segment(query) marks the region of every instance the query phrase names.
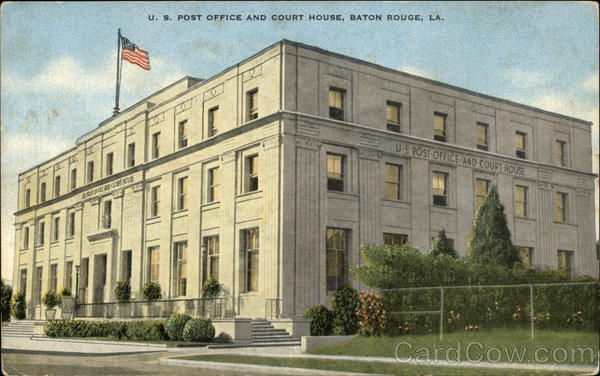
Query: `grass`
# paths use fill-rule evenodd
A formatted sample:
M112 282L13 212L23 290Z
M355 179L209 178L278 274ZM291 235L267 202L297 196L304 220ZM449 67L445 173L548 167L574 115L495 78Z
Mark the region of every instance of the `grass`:
M213 343L199 342L180 341L162 340L144 340L126 339L124 338L120 339L116 337L65 337L59 339L70 339L83 340L106 341L131 342L140 343L165 344L169 347L203 347Z
M522 330L497 329L489 332L459 332L446 334L441 342L438 335L411 335L395 337L356 337L348 341L315 349L309 353L316 354L369 356L376 357L394 357L395 347L400 342L398 355L403 358L414 357L443 360L471 360L483 357L482 361L494 361L518 363L544 363L594 365L598 363L599 334L594 332L560 332L539 330L535 332L535 339L531 340L529 330ZM582 356L578 348L590 348ZM501 351L490 350L493 346ZM537 353L536 359L536 348L541 348Z
M196 356L186 356L175 358L177 359L199 361L260 365L326 370L342 372L354 372L380 374L406 375L421 375L425 374L433 376L440 375L506 375L508 371L501 369L467 368L403 364L393 363L373 362L304 358L291 358L227 355L198 355ZM581 374L581 372L554 372L523 370L510 370L510 375L572 375Z

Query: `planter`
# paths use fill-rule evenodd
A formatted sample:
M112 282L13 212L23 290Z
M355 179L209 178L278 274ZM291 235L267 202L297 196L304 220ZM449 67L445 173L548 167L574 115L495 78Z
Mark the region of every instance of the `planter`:
M46 309L45 313L46 317L46 320L54 320L55 318L56 313L56 309Z
M60 299L62 300L61 305L61 318L64 320L72 320L73 318L75 307L75 301L74 297L70 296L64 296Z

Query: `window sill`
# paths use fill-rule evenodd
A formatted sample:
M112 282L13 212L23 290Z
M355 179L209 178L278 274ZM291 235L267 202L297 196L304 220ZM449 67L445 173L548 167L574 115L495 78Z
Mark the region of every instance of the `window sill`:
M525 220L530 221L535 221L537 220L531 217L529 217L519 216L515 215L515 219Z
M236 196L235 195L236 202L237 202L246 198L249 198L255 195L262 195L263 191L261 190L255 190L257 191L245 192L240 194Z
M51 247L52 245L56 245L58 244L60 240L54 240L50 243Z
M445 206L437 205L430 204L430 208L435 209L440 209L457 211L457 208L449 206Z
M208 202L201 205L201 208L204 209L208 209L214 207L220 206L221 201L211 201L213 202Z
M568 222L564 222L554 221L552 222L556 225L561 225L572 226L577 227L577 224L572 223Z
M18 251L20 252L25 252L29 250L29 247L25 248L23 248Z
M358 198L359 196L358 194L350 193L351 192L339 191L325 190L325 193L329 195L340 195L349 197Z
M180 209L172 212L172 215L183 214L188 212L188 209L186 208L184 209Z
M242 292L241 291L240 296L247 297L257 297L259 296L259 292L257 291L252 291L250 292Z
M382 198L381 201L389 203L402 204L406 205L410 205L412 203L406 200L398 199Z

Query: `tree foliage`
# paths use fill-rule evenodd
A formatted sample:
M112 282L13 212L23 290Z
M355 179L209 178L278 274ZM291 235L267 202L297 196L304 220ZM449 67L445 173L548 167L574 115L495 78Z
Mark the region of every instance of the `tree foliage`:
M438 234L434 241L433 246L431 250L431 255L438 255L443 254L448 255L454 258L459 258L457 253L452 246L446 235L444 228L442 231L438 232Z

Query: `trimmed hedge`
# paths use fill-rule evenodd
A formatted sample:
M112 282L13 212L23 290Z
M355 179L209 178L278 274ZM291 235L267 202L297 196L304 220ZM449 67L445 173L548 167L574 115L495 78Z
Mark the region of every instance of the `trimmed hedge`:
M191 318L191 316L187 314L172 314L167 321L165 327L166 332L170 340L182 340L183 332L184 328L186 324Z
M6 284L2 281L1 281L1 316L2 322L10 321L11 313L11 309L12 287Z
M121 280L119 281L118 281L114 291L116 299L118 303L126 303L130 301L131 295L131 289L130 284L128 280Z
M19 320L26 318L26 303L25 294L22 292L18 291L14 294L11 308L13 317Z
M332 296L333 316L333 333L337 335L352 335L356 333L358 329L358 321L355 313L359 302L359 295L355 288L348 285L345 285L336 290Z
M113 337L121 339L150 340L158 341L167 339L164 328L164 321L160 320L152 321L95 321L73 320L54 320L46 323L45 328L45 332L48 337Z
M184 327L182 335L182 339L186 341L199 342L210 342L215 335L215 329L211 321L206 319L200 318L194 318L187 321Z
M327 336L332 334L333 328L333 313L324 306L320 304L317 304L306 311L303 315L304 318L311 318L310 329L310 336Z

